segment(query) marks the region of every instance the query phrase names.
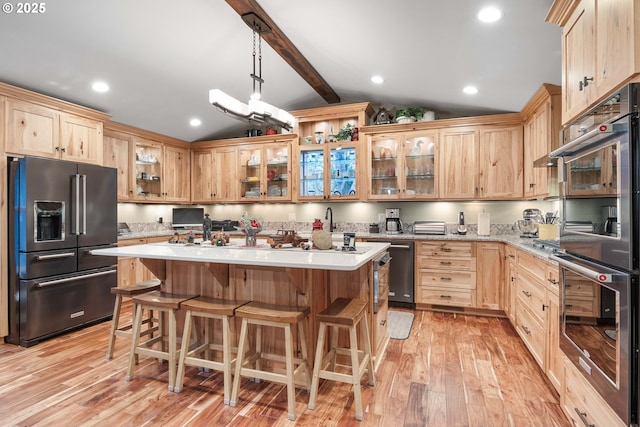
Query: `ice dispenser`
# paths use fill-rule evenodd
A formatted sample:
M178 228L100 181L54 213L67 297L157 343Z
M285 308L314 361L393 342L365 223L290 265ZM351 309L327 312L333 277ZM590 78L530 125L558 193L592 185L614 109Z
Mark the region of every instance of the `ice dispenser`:
M34 204L35 231L34 242L57 241L63 241L65 234L64 226L65 220L64 202L59 201L35 201Z

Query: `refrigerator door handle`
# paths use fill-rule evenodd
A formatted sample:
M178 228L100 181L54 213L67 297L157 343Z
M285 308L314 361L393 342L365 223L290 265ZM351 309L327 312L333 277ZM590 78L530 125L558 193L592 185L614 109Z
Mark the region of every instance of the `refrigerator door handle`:
M75 235L80 235L80 206L79 201L80 181L79 183L80 177L79 173L73 176L75 193L74 198L74 203L75 217L73 223L74 223L74 227L71 233Z
M114 274L118 273L116 269L111 270L93 273L85 275L70 277L66 278L35 283L35 287L39 288L43 288L49 286L81 280L88 278Z
M80 175L82 182L82 196L83 200L82 204L83 224L82 230L81 230L80 234L87 234L87 175Z

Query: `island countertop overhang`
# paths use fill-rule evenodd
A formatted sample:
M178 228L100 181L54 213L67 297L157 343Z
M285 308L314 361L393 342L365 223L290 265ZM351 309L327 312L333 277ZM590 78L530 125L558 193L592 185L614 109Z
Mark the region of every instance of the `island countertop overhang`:
M334 250L304 250L296 248L286 249L274 249L267 247L250 248L234 246L226 246L218 247L214 246L196 245L190 246L178 244L149 244L97 249L90 251L94 255L182 261L258 266L353 271L382 254L390 245L389 243L367 242L358 246L357 253L346 253Z

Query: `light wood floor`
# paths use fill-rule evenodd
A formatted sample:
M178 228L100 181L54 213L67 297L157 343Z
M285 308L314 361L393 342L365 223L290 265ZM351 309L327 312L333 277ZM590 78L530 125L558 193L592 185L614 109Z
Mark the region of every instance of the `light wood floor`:
M378 373L376 387L369 387L363 379L364 420L359 422L354 419L353 399L348 384L321 383L316 410L311 411L306 408L309 395L305 390L298 390L296 396L298 417L296 422L287 421L286 392L282 386L263 382L257 384L244 379L238 405L232 408L223 404L221 374L198 372L197 368L188 368L183 391L178 394L167 391L167 364L141 356L135 379L129 382L123 379L129 345L119 337L114 360L105 361L109 322L46 341L28 349L6 344L0 346L0 424L4 426L232 426L447 426L538 426L545 427L570 425L560 410L557 398L543 379L541 372L507 320L491 318L417 311L411 334L407 340L392 340ZM122 316L131 316L126 309Z

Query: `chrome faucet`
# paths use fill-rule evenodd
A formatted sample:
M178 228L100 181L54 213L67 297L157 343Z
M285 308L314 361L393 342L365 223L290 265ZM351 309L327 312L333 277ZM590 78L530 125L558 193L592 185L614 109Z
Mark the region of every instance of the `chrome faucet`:
M329 219L329 231L332 232L334 231L333 214L332 209L331 207L327 207L325 215L325 220Z

